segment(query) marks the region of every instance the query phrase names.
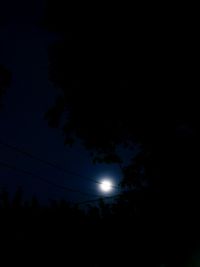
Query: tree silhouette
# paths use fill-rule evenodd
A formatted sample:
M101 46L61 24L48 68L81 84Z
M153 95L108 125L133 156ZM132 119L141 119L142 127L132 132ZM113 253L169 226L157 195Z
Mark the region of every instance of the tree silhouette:
M9 194L8 193L4 188L1 192L0 197L0 204L1 208L3 208L8 209L10 206Z
M22 195L23 197L23 192L21 188L18 188L18 189L15 193L12 203L12 207L15 209L17 209L22 208L23 202Z
M164 187L168 190L174 187L176 192L177 187L186 175L192 177L196 169L194 154L197 150L198 108L198 101L193 94L197 82L195 61L191 60L186 52L190 49L189 43L185 44L187 50L182 46L177 50L184 38L182 28L176 37L176 24L164 25L156 25L150 21L138 24L126 22L130 17L130 13L123 14L123 6L116 17L107 6L107 12L99 11L89 15L74 7L70 3L68 9L69 17L62 13L64 9L61 2L49 1L45 23L49 29L59 32L62 39L49 48L49 76L54 85L58 88L59 95L54 106L47 112L46 117L51 127L60 127L66 138L66 143L72 144L77 138L81 140L87 149L94 152L94 161L114 162L120 164L124 161L118 150L119 145L133 150L133 158L130 165L121 165L124 173L124 185L141 187L148 184L155 188ZM140 152L137 158L134 157L134 144L140 144ZM103 23L100 17L102 12L105 17ZM182 55L183 50L185 54L185 62L183 62ZM169 44L173 41L174 45Z
M5 251L16 254L16 262L25 260L21 252L24 251L29 258L33 256L36 261L44 259L47 264L55 260L68 264L72 263L77 264L81 262L83 266L93 266L94 262L98 266L115 266L123 264L126 266L131 262L134 266L147 266L147 264L160 267L160 263L164 262L169 263L164 266L185 266L185 258L189 262L191 258L190 254L181 243L177 241L175 237L171 240L169 234L166 224L162 222L162 217L157 215L157 222L154 218L151 207L152 202L148 204L149 212L140 209L136 210L135 214L129 212L133 209L128 206L125 198L119 199L115 203L108 205L101 200L99 206L90 206L86 212L73 205L71 205L63 200L57 201L56 205L51 203L47 206L40 206L35 198L25 205L21 198L21 189L16 192L15 197L16 201L11 200L5 190L1 193L0 215L1 217L0 223L1 243ZM184 239L188 233L184 231ZM168 236L169 242L164 234ZM146 198L146 194L142 197ZM126 198L130 201L130 197ZM162 227L165 227L163 232Z
M60 1L49 1L45 24L49 29L59 33L60 40L49 48L49 75L50 79L57 89L59 95L54 106L47 112L46 117L50 126L60 128L64 134L66 143L71 144L77 139L81 140L85 147L91 151L94 161L119 163L125 175L121 185L128 191L118 201L113 212L118 212L132 218L137 214L138 225L140 224L148 229L141 234L147 242L146 253L153 240L158 244L154 247L166 258L167 247L163 246L165 242L171 244L170 250L173 254L179 244L182 249L199 238L198 224L199 184L198 178L199 128L199 101L197 95L194 91L199 85L196 58L198 46L194 27L188 27L184 22L180 28L177 20L170 21L166 18L157 20L146 13L136 15L122 6L99 8L89 14L85 8L75 8L71 2L66 10ZM125 147L133 152L131 163L123 162L123 155L119 153L118 147ZM135 145L140 145L139 153L135 156ZM162 241L163 253L159 250ZM183 229L187 229L183 238Z

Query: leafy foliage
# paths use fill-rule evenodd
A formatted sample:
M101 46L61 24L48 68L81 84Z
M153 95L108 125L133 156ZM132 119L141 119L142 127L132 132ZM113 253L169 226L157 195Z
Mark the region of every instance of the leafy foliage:
M91 13L70 5L67 10L70 16L65 16L65 11L61 1L49 1L46 24L49 29L58 32L61 39L49 49L49 75L50 79L60 94L59 99L46 117L50 124L55 120L54 126L61 128L66 138L66 143L71 143L78 138L93 154L94 161L120 164L124 174L122 186L129 191L122 196L120 207L116 208L123 213L125 208L128 214L133 214L136 206L142 211L141 216L145 222L143 226L155 229L156 220L149 221L152 215L158 222L165 221L162 228L175 227L180 238L182 231L178 226L184 224L189 235L191 229L185 221L196 221L199 202L199 170L198 166L199 142L199 100L195 91L199 84L196 58L198 45L195 28L183 23L181 27L177 19L171 20L163 13L154 19L152 14L147 12L145 8L136 12L123 6L100 8ZM133 152L133 157L130 164L122 164L122 155L117 151L117 146L125 146ZM167 241L169 232L162 229L160 238ZM135 156L134 150L135 144L140 146L140 152Z
M197 117L198 111L198 100L193 94L193 90L196 86L197 81L195 65L186 54L184 63L181 56L184 48L177 49L184 38L183 31L176 37L174 25L169 25L170 31L164 24L156 25L146 21L135 24L137 17L128 24L127 20L131 18L130 14L123 15L123 9L118 9L117 18L110 10L107 14L103 22L100 18L100 11L88 17L84 12L80 15L79 10L70 6L68 12L72 10L71 16L64 16L61 2L50 1L46 23L49 29L59 32L62 39L49 48L49 75L50 79L58 90L59 96L54 107L47 112L46 117L50 126L61 128L66 138L66 143L72 144L77 138L81 140L86 148L94 152L94 162L122 163L122 155L116 150L119 145L134 151L135 144L140 144L140 160L134 158L130 166L122 166L124 173L124 183L135 186L141 184L141 176L146 180L142 184L151 182L155 184L160 176L167 179L171 176L178 178L177 174L178 170L184 173L180 168L183 155L189 160L183 167L194 171L194 164L191 159L192 155L193 139L197 138L198 121ZM183 151L182 147L186 145L187 149ZM185 132L191 132L186 137ZM141 168L146 170L141 174ZM173 39L174 46L170 45ZM175 166L176 172L172 171ZM181 128L183 124L186 128ZM120 21L120 25L116 24Z

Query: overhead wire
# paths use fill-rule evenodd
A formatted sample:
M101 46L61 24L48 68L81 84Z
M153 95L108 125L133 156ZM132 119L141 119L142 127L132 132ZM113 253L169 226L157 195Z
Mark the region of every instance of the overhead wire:
M88 196L94 196L98 197L98 195L90 193L87 193L77 189L71 188L67 186L63 186L49 180L43 177L32 173L32 172L16 167L16 166L0 160L0 166L2 166L12 170L18 172L28 175L35 179L42 181L50 185L69 192L77 193Z
M88 177L85 176L73 171L67 169L63 167L59 166L58 165L47 160L41 159L41 158L34 155L33 154L13 145L11 145L5 142L0 139L0 145L4 145L3 146L22 154L37 161L50 166L64 173L72 175L80 178L86 180L90 181L97 184L101 185L101 182L98 181L92 178ZM111 187L116 189L120 189L120 187L118 186L111 185Z

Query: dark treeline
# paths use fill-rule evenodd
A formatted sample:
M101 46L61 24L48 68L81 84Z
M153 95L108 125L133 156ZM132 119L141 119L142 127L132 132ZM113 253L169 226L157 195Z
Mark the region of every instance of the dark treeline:
M153 266L161 266L162 263L169 263L164 266L188 266L184 264L191 255L191 253L194 248L194 239L198 240L196 229L192 229L190 235L182 230L186 222L177 222L177 217L168 216L166 212L158 211L158 205L154 205L155 198L150 196L146 200L148 193L143 194L136 192L127 193L120 197L114 202L107 204L100 199L98 205L91 204L87 206L87 209L69 203L64 200L50 200L48 206L42 206L34 196L30 202L24 201L22 192L19 188L12 199L6 190L2 190L0 196L0 221L1 253L2 259L5 257L7 264L14 260L15 263L26 264L40 263L47 265L51 264L70 266L129 266L130 261L132 266L146 266L150 264Z

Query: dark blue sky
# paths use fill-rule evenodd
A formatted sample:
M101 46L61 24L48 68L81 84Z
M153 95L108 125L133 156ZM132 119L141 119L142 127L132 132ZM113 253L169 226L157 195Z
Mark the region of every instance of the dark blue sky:
M57 38L40 27L37 26L38 19L42 13L43 9L40 1L34 1L34 4L28 1L6 1L5 7L1 8L2 18L0 30L0 64L3 64L11 70L13 77L12 84L3 100L3 109L0 113L0 138L6 142L28 151L40 158L54 162L68 170L74 171L86 177L98 180L105 174L111 175L117 184L120 179L120 175L119 168L114 165L93 165L88 152L78 144L74 148L64 147L62 133L55 129L50 129L44 119L44 114L55 101L56 91L48 80L48 56L47 51L48 45ZM96 184L86 179L85 180L75 176L64 174L50 167L19 154L0 145L0 160L12 164L16 165L20 168L30 171L62 186L68 186L92 194L99 194ZM50 197L60 198L61 197L76 201L82 201L94 198L93 196L82 196L77 193L71 193L57 189L45 183L32 178L27 175L21 174L10 170L6 168L0 167L0 186L8 188L11 193L20 185L24 189L26 198L30 197L34 194L38 196L41 201L45 201Z

